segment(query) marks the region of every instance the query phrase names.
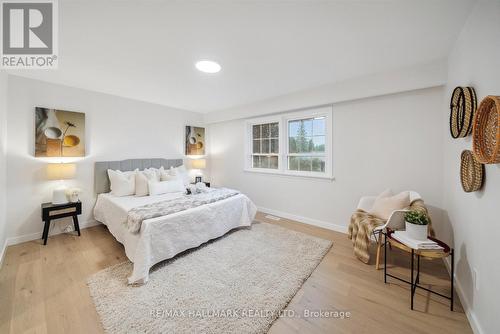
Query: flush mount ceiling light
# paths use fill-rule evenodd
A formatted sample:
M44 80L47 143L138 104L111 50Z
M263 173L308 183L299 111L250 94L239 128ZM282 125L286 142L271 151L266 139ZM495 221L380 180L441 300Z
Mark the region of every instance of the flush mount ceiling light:
M200 71L206 73L211 73L211 74L219 72L221 70L221 66L216 62L208 60L201 60L195 63L195 67Z

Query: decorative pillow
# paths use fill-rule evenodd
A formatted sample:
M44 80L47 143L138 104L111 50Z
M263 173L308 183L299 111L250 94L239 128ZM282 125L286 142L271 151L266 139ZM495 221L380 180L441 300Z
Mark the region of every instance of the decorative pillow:
M184 165L182 165L178 167L171 167L170 171L170 175L179 177L183 182L186 187L190 184L191 180L191 176L190 178L189 173Z
M177 179L179 179L179 176L175 175L175 176L171 174L171 170L165 170L162 166L159 170L160 177L160 181L169 181Z
M183 182L179 179L175 179L177 180L167 181L155 182L150 181L148 182L150 195L158 195L167 193L180 192L185 192L186 188L185 189Z
M208 188L204 182L199 182L195 184L196 189L200 192L202 192L206 190L208 189L206 188Z
M138 171L136 172L135 181L135 196L145 196L149 195L149 191L148 184L149 181L154 181L158 182L160 178L156 175L158 175L154 169L146 169L143 171Z
M410 205L410 199L409 192L405 191L393 196L380 197L380 194L375 200L373 206L369 213L370 214L379 218L386 220L388 220L393 211L398 210L402 210Z
M176 170L181 173L187 173L188 171L186 167L184 166L186 165L182 165L178 167L175 167Z
M160 181L161 169L163 169L163 167L159 168L160 169L152 167L150 168L144 169L150 172L153 172L155 174L157 181Z
M126 196L135 195L135 177L137 169L134 171L122 172L118 170L114 170L108 169L108 175L110 182L111 194L121 197Z
M169 173L165 173L167 174L162 175L160 181L167 181L180 180L182 181L181 177L177 175L170 175ZM183 183L184 185L184 182Z

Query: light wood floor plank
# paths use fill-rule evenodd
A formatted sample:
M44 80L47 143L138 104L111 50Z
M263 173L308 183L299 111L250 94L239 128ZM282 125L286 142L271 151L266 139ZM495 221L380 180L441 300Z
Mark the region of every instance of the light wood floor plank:
M383 284L383 270L376 271L373 263L367 265L357 260L353 254L351 241L344 234L283 219L276 221L267 219L260 212L256 219L333 241L333 246L286 308L301 316L305 310L347 311L351 313L350 318L343 319L327 318L282 317L273 324L269 332L273 334L290 333L437 333L472 333L458 298L454 312L450 312L448 301L421 291L417 291L414 312L409 309L409 287L402 283L392 281L388 284ZM0 274L0 333L102 333L102 328L86 283L87 277L107 267L126 261L123 246L116 241L103 225L82 230L82 237L71 234L62 234L49 238L48 246L43 246L39 240L9 247ZM432 288L448 293L448 282L446 269L441 261L422 261L422 282L432 283ZM409 272L408 255L394 249L389 256L391 272L407 277Z

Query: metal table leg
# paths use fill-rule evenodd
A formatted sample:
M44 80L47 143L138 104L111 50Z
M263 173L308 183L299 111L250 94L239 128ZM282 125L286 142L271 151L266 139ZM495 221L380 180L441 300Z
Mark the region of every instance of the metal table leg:
M420 279L420 253L415 254L415 250L411 248L411 264L410 262L411 277L410 281L397 276L393 275L387 271L387 236L388 235L384 234L384 283L387 283L387 277L390 277L406 283L410 285L411 311L414 309L414 297L417 288L427 291L431 293L450 300L450 310L453 311L454 303L454 273L455 269L454 256L454 249L450 249L449 255L451 256L451 276L450 278L451 292L449 296L419 285ZM415 277L415 255L417 255L417 272Z
M420 256L421 255L417 254L417 271L416 284L420 283L419 282L420 266Z
M414 302L414 263L414 251L412 248L411 255L411 278L410 282L411 282L410 288L411 302L411 310L413 310Z
M452 249L450 250L451 260L451 275L450 279L451 283L451 287L450 304L450 310L453 311L454 297L454 249Z
M387 238L386 233L382 233L384 234L384 283L387 283Z

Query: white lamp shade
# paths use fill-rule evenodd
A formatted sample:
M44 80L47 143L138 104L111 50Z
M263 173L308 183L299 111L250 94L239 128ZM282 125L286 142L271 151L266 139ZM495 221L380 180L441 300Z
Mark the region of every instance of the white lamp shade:
M68 199L68 197L66 193L67 189L64 185L60 185L60 186L56 188L53 190L52 199L52 203L55 204L65 204L69 202Z
M192 160L191 165L193 169L205 169L206 167L206 160L204 159L194 159L196 160Z
M63 163L52 163L47 165L47 178L50 180L58 180L71 179L75 177L76 171L76 166L75 164Z

